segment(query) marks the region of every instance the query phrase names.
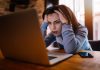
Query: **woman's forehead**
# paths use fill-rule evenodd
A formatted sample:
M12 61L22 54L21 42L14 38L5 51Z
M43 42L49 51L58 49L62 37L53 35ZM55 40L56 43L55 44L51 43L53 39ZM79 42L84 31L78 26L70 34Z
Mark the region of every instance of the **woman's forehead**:
M59 19L59 15L56 13L51 13L53 14L49 14L47 18L50 19Z

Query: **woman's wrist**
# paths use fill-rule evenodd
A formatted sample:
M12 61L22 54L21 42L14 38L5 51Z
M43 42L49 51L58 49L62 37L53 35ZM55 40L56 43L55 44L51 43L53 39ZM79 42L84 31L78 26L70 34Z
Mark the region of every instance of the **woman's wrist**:
M48 22L43 21L42 24L47 24Z
M63 19L62 24L68 24L68 21L66 20L64 20Z
M43 29L41 30L46 30L48 25L48 23L46 22L42 22L41 28Z

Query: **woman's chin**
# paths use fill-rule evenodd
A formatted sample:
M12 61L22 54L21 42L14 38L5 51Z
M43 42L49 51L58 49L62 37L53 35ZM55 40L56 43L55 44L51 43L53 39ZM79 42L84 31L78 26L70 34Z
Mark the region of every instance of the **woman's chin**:
M59 36L61 34L52 34L55 36Z

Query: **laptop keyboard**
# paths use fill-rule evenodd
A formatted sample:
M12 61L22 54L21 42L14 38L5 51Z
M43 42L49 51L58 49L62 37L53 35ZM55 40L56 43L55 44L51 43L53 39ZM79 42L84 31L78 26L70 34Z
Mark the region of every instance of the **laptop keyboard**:
M58 58L53 56L48 56L49 60L56 58Z

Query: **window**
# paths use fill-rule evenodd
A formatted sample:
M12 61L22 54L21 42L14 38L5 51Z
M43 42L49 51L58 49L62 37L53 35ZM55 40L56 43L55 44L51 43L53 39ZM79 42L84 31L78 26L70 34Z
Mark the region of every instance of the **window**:
M100 40L100 0L93 0L93 39L96 40Z
M84 0L59 0L59 4L62 4L68 6L75 14L75 15L80 23L84 25Z

